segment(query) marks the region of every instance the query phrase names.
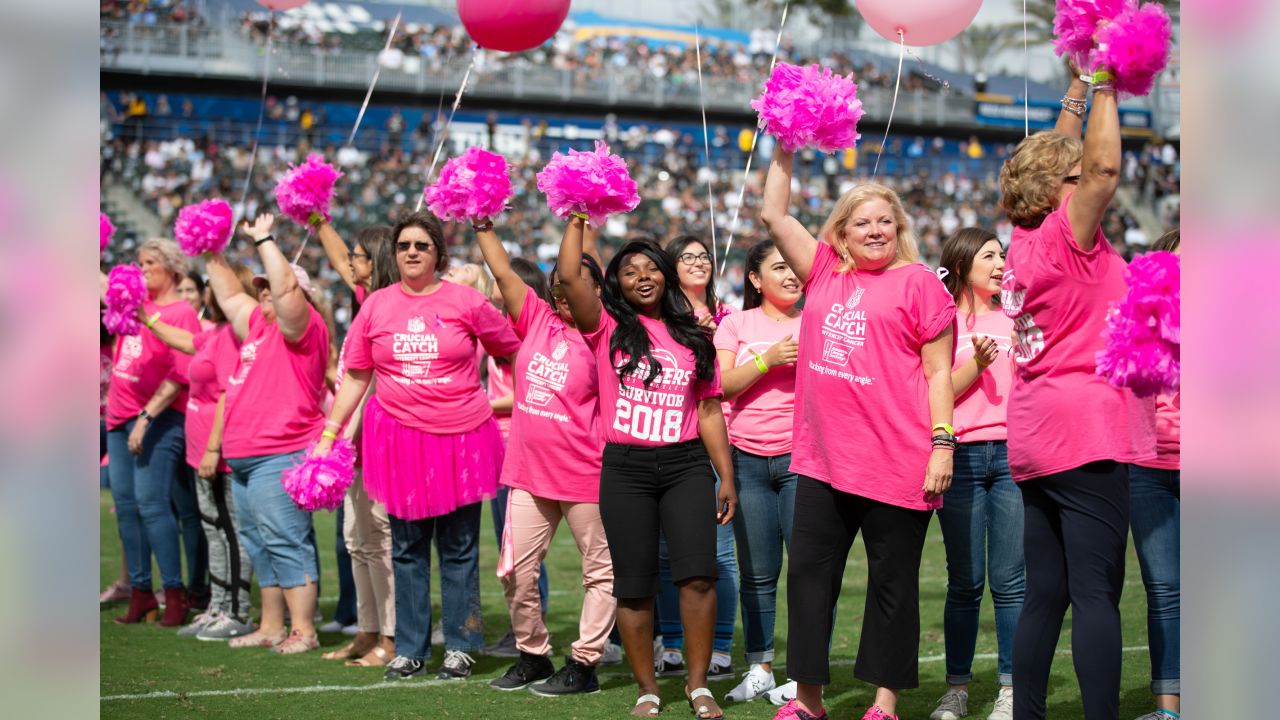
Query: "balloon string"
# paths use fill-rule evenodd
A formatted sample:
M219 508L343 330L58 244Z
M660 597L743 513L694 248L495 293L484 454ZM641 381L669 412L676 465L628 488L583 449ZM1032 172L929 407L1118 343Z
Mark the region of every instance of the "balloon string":
M250 161L238 207L243 220L247 220L247 197L251 185L265 112L265 103L270 71L270 62L273 51L273 34L275 22L275 12L271 11L268 21L268 31L264 57L263 77L260 96L260 108L255 130L250 156ZM235 225L233 224L233 234Z
M441 155L442 150L448 136L448 132L468 83L470 76L476 65L479 55L480 45L474 46L470 63L465 73L455 96L448 119L440 131L438 141L431 164L426 175L426 186L430 184ZM420 211L424 201L424 195L420 193L417 202L416 211Z
M741 185L739 190L737 203L734 209L726 239L724 252L721 256L720 266L717 272L717 278L723 276L729 254L737 228L741 208L743 204L754 153L761 131L761 125L758 123L754 133L743 172ZM777 61L782 37L789 10L789 0L784 3L778 31L768 73L771 74Z
M695 49L699 89L699 98L701 109L702 126L704 138L704 166L707 171L707 187L710 236L712 251L712 268L717 265L717 245L715 228L716 218L713 189L714 175L710 167L709 133L705 107L705 100L703 87L702 64L700 50L700 35L699 26L695 23Z
M358 114L346 145L348 147L353 146L359 128L371 99L372 94L379 78L382 65L381 62L376 62L374 72L363 102ZM390 50L402 14L398 13L391 26L384 48L384 53Z
M894 93L891 105L889 116L886 122L886 126L885 133L879 148L873 170L872 176L875 177L878 173L878 168L883 151L890 133L891 124L896 108L899 92L903 61L905 54L905 39L902 30L898 30L900 42L900 50L897 74L895 81Z
M1029 66L1028 43L1027 12L1027 5L1026 0L1023 0L1023 14L1022 19L1023 23L1024 57L1024 137L1029 136Z
M929 72L925 66L925 61L917 55L908 47L905 51L920 65L918 71L942 87L944 92L951 90L949 81L938 77Z

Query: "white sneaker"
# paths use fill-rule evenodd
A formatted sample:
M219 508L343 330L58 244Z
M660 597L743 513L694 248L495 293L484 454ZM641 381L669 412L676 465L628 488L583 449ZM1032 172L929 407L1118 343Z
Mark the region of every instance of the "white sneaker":
M1012 720L1013 716L1013 687L1001 687L994 704L994 708L987 720ZM1158 716L1152 716L1159 720L1166 720Z
M177 631L177 636L190 637L194 637L206 627L220 619L221 613L215 610L208 610L196 616L188 625L181 628Z
M441 621L432 626L431 639L431 644L435 646L443 646L445 643L444 633Z
M949 689L940 699L936 708L929 716L930 720L958 720L968 714L967 709L968 692L963 690Z
M1164 710L1161 708L1135 719L1138 720L1177 720L1180 716Z
M765 693L767 698L774 706L782 706L795 699L797 692L797 683L791 679L787 682Z
M623 652L621 646L610 641L606 641L604 646L601 660L601 664L608 665L620 664L623 659Z
M345 626L335 620L332 620L317 627L317 631L325 633L340 633Z
M764 670L761 664L752 663L748 672L744 673L742 682L725 695L725 700L737 702L749 702L758 698L767 692L776 688L776 682L771 672Z

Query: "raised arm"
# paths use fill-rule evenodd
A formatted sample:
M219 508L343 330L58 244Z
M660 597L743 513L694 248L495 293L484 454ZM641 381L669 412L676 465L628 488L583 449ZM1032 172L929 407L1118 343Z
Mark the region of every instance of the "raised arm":
M582 253L583 255L592 257L601 268L605 266L599 254L597 241L599 232L598 228L586 223L584 227Z
M237 336L243 341L247 336L249 321L252 311L258 304L256 299L245 292L244 288L222 253L214 253L206 256L206 268L209 278L209 283L220 306L231 323Z
M350 261L350 251L338 232L332 226L329 222L325 221L319 225L317 234L331 266L339 275L347 286L354 291L356 287L354 273Z
M489 222L487 230L476 229L476 235L484 260L497 284L507 311L513 319L518 320L527 294L527 286L519 276L512 270L508 253Z
M766 179L761 217L783 258L802 283L807 281L817 250L817 241L799 221L789 214L793 153L786 151L776 144Z
M1088 130L1085 136L1081 175L1077 189L1068 200L1067 215L1077 245L1086 252L1093 250L1097 232L1105 212L1115 194L1119 183L1121 168L1121 142L1117 100L1114 87L1095 85L1092 106L1089 115Z
M1054 131L1075 138L1080 138L1083 127L1083 118L1088 96L1088 84L1081 77L1081 71L1073 65L1068 62L1068 67L1072 74L1072 78L1062 101L1062 108L1058 116Z
M562 240L558 261L560 283L565 289L566 297L572 314L580 332L590 333L598 329L600 322L601 305L590 282L584 278L577 270L582 265L584 227L587 222L580 217L572 216L569 222Z
M274 218L271 213L262 213L251 226L246 220L241 228L254 242L267 275L277 323L284 338L289 342L297 342L306 331L309 321L309 304L298 282L291 265L271 234Z

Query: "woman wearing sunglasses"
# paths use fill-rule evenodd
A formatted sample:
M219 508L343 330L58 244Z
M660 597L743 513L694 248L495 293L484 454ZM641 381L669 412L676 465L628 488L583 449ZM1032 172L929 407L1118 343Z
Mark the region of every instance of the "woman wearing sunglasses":
M477 291L441 279L437 274L447 263L447 252L440 221L421 211L404 217L392 231L401 281L370 294L349 330L345 356L346 373L315 452L326 453L361 401L372 378L377 378L377 392L364 405L361 451L365 489L374 501L384 503L390 518L395 591L395 658L386 666L387 679L407 679L422 675L431 650L430 547L433 536L440 556L445 657L437 677L445 679L469 677L474 653L483 646L479 584L478 551L482 500L494 496L504 453L501 436L480 380L478 345L491 355L506 356L517 351L520 342L492 303Z
M1014 719L1045 718L1047 686L1060 630L1068 606L1072 611L1072 646L1086 719L1119 717L1122 645L1119 602L1124 583L1126 546L1130 520L1129 463L1155 456L1154 403L1112 386L1096 373L1096 354L1101 349L1109 304L1125 296L1125 261L1101 232L1101 221L1118 187L1121 167L1121 136L1113 74L1101 68L1086 82L1073 79L1054 131L1037 133L1023 140L1004 164L1000 178L1002 206L1015 226L1001 283L1001 308L1013 320L1017 336L1013 351L1016 368L1007 411L1009 468L1021 492L1024 511L1025 597L1013 644ZM1080 140L1086 95L1091 86L1093 98L1084 143Z

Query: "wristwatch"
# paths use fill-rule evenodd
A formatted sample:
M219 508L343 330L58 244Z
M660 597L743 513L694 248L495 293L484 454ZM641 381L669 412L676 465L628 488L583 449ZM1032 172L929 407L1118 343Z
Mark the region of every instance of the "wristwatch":
M155 418L144 408L138 413L137 417L140 419L143 419L150 422Z

